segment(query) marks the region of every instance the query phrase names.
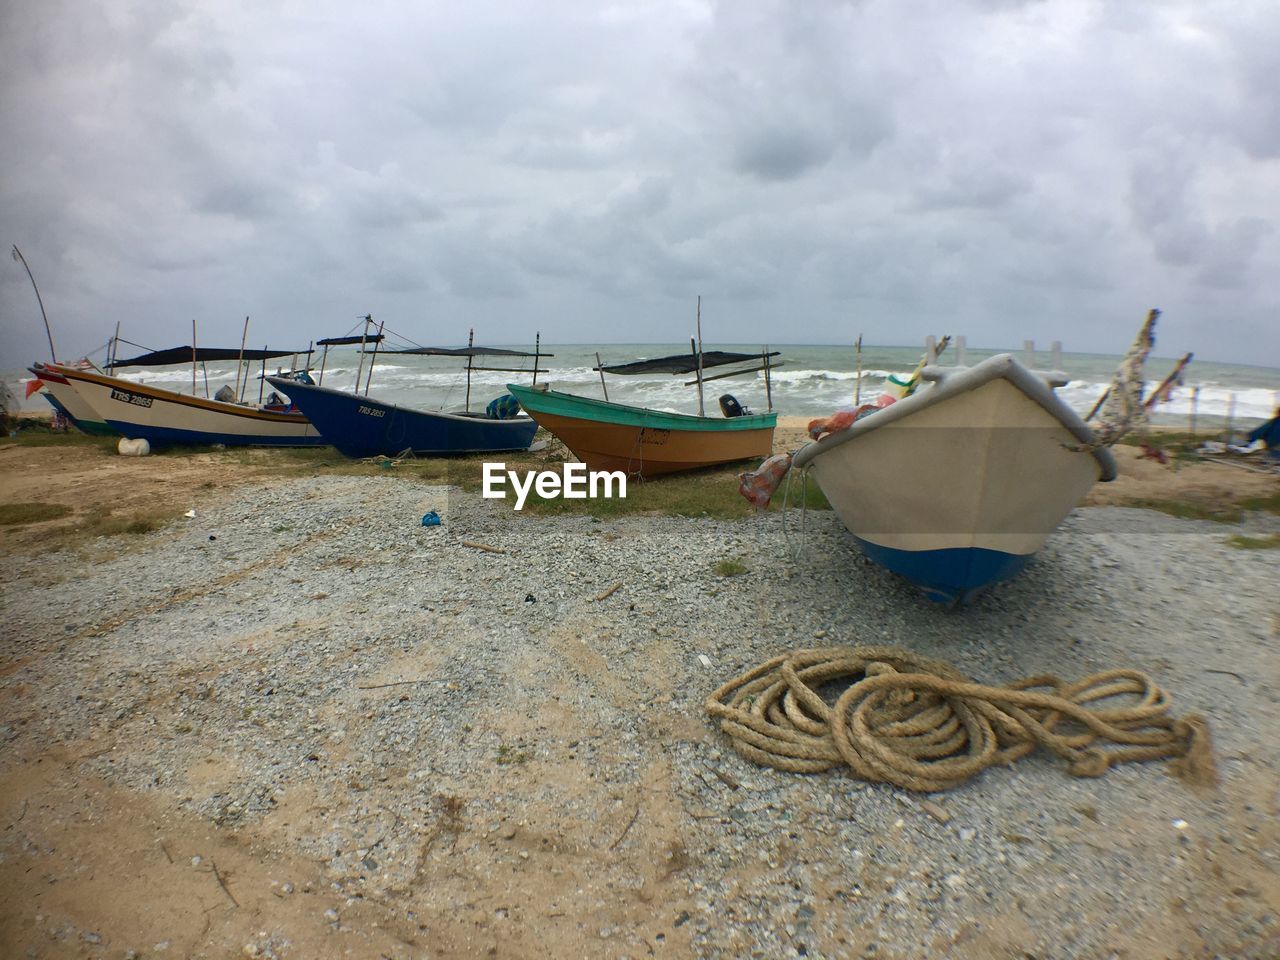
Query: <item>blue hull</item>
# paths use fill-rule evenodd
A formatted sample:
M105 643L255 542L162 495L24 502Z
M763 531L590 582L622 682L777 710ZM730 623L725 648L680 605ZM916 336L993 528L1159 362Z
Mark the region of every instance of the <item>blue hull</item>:
M327 445L327 441L320 435L291 437L287 436L265 436L248 434L212 432L148 426L131 422L108 420L106 424L116 432L130 439L145 439L151 447L156 449L167 446L182 445L264 446L277 447L314 447Z
M982 548L953 548L913 551L885 547L854 537L860 548L873 561L919 586L930 600L951 607L966 605L995 583L1012 578L1022 571L1031 559L1031 555L1018 555Z
M537 422L525 416L506 420L490 419L482 415L464 415L413 410L345 392L268 376L268 381L278 390L288 395L325 440L346 456L357 459L378 456L395 457L410 450L415 455L429 455L518 451L529 447L538 428Z

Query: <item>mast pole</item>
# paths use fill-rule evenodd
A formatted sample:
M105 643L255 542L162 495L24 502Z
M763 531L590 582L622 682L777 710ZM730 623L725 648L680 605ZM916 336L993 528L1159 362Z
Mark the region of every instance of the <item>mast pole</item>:
M599 352L596 352L597 365L597 369L600 375L600 378L605 401L608 402L607 386L606 385L603 367Z
M539 361L540 351L540 331L535 333L535 360L533 372L532 386L536 387L537 381Z
M763 360L768 411L772 413L771 374L771 366L768 345L766 344L763 351Z
M862 334L860 333L856 343L856 368L855 391L855 407L860 405L861 382L862 376Z
M42 315L50 348L51 360L55 363L57 362L56 355L52 339L50 327L40 293L36 284L32 273L24 257L15 244L12 251L14 259L22 263L27 272L41 310Z
M359 394L360 383L363 372L364 356L368 327L371 322L371 314L367 314L363 319L364 323L362 329L360 348L360 355L358 365L357 375L354 388L356 393Z
M192 325L193 332L192 336L192 394L194 398L196 393L197 371L197 350L196 345L197 341L196 330L196 321L193 316Z
M115 360L117 356L119 337L120 321L117 321L115 332L112 338L108 359L109 369L114 367Z
M322 385L325 366L327 359L327 354L329 350L329 346L326 342L322 355L322 362L317 385Z
M700 294L697 299L696 327L697 341L695 354L697 365L698 395L698 413L700 417L705 416L703 390L703 370L702 341L700 323Z
M466 374L467 376L465 410L469 413L469 409L471 386L471 378L473 362L473 356L469 352L468 354ZM473 347L474 341L474 327L469 330L468 350L470 351Z
M237 399L241 399L241 372L244 362L244 353L249 322L249 317L246 315L242 336L242 341L238 358L236 380L234 391ZM247 385L247 371L245 377L245 382Z
M262 364L260 382L259 406L262 406L264 399L265 375L265 371L266 361L265 354L267 351L267 347L265 344L263 350L264 355L262 359Z
M370 360L365 386L365 396L368 397L372 374L378 350L382 337L383 329L385 325L385 321L381 321L379 325L377 339L375 339L374 350Z

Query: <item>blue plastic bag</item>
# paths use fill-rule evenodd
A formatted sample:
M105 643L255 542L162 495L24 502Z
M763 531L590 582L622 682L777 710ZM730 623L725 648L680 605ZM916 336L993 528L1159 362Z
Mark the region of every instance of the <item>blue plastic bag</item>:
M422 516L421 525L424 527L438 526L442 524L442 520L436 511L431 511Z

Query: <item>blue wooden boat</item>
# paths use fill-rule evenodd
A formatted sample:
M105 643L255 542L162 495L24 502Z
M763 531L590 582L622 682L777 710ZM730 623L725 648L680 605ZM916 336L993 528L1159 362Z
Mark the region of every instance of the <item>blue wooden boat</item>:
M524 414L510 419L492 419L480 412L435 412L412 409L354 393L268 375L267 380L277 390L288 395L325 440L343 454L355 459L378 456L397 457L409 452L415 456L525 450L530 446L539 425Z
M465 409L451 412L414 409L369 397L367 379L363 394L359 391L361 372L357 372L357 385L354 391L337 390L300 379L295 375L266 377L273 387L288 396L327 442L350 458L420 456L528 450L539 424L524 414L500 416L470 410L470 377L473 370L498 370L504 372L530 372L514 368L475 366L475 357L533 357L535 377L539 360L547 354L475 346L473 331L466 348L417 347L382 351L382 353L467 357L467 388ZM358 342L367 338L357 337L327 341L347 343ZM367 342L378 343L382 338L381 327L376 338L368 337Z

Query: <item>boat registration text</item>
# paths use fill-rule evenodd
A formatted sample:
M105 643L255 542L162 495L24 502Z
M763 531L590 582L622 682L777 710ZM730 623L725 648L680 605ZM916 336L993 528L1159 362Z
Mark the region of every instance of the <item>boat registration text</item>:
M148 408L152 406L153 402L153 398L139 395L126 391L113 388L110 393L111 399L129 404Z

